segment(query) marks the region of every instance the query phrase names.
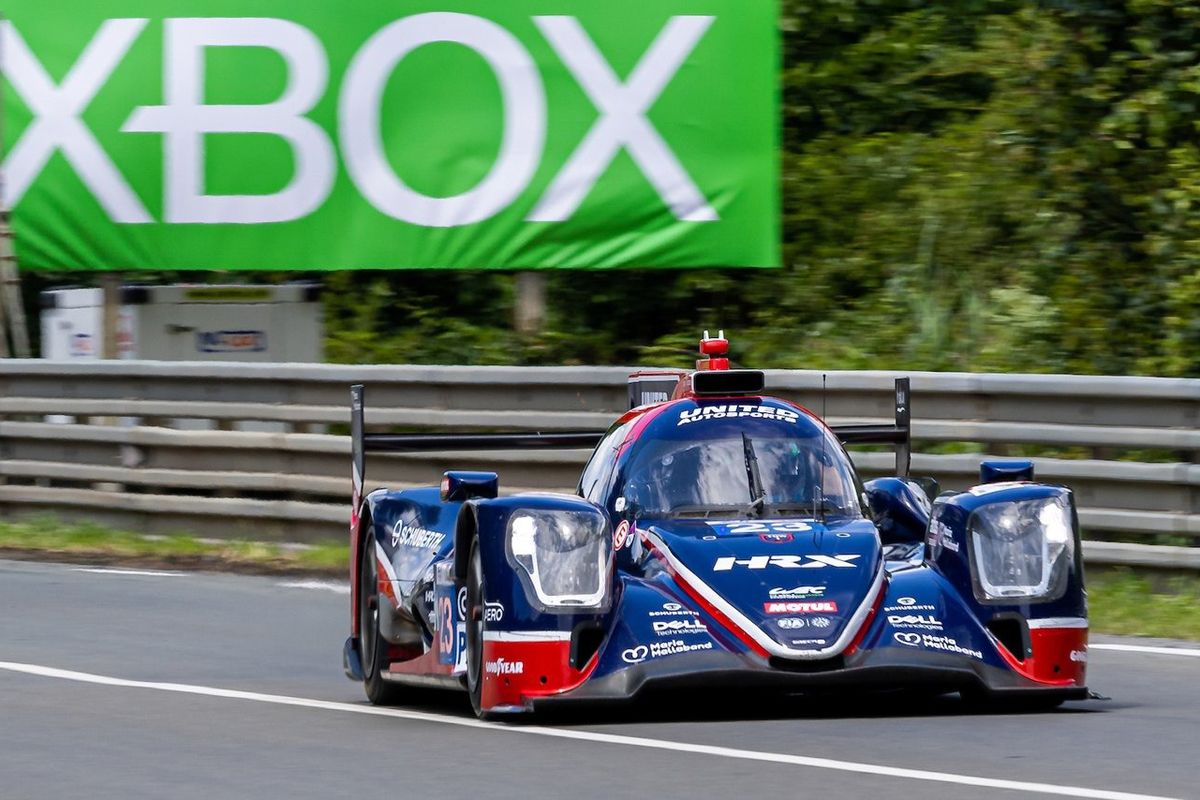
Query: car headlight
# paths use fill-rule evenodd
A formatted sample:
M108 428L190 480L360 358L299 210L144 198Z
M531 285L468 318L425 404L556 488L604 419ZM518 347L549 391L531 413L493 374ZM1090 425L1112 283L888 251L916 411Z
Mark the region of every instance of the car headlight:
M1032 500L996 503L976 509L972 516L970 525L976 596L980 601L1049 601L1060 598L1066 589L1068 575L1075 556L1075 535L1072 510L1066 495Z
M531 602L544 610L589 609L599 608L606 603L612 547L605 518L598 512L563 510L519 510L511 516L508 526L508 556L525 586Z

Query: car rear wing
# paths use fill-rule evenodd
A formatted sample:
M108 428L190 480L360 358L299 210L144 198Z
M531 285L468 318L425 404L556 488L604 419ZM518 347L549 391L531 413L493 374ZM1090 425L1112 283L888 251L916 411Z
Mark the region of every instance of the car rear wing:
M398 453L415 452L543 449L593 449L604 436L605 431L525 432L500 433L376 434L366 433L364 429L365 390L363 385L352 385L351 390L351 422L353 501L356 510L360 502L365 481L366 453Z
M352 385L351 390L352 485L354 509L359 506L365 481L366 453L386 453L498 450L590 449L598 445L605 432L599 431L406 434L369 434L364 431L365 390L363 385ZM891 425L847 425L831 426L832 431L845 445L891 444L895 446L897 475L908 477L911 457L911 435L910 382L907 377L895 380L895 423Z
M896 476L908 477L911 464L911 405L910 378L896 378L894 388L894 407L895 421L893 425L860 424L831 426L833 432L844 445L890 444L895 445L896 469Z

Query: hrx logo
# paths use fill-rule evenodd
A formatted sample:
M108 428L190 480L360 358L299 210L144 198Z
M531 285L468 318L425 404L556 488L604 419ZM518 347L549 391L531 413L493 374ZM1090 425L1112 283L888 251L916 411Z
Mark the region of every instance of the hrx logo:
M835 555L815 554L811 555L787 555L757 556L741 559L731 556L718 558L714 566L713 571L730 571L736 566L743 566L752 570L766 569L768 566L789 569L803 568L808 569L815 569L827 567L840 568L853 568L857 566L854 562L862 556L858 554Z

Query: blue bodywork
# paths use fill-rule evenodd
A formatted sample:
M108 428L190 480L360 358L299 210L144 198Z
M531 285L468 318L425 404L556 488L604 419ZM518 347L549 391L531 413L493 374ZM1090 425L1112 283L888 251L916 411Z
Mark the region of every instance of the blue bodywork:
M1073 499L1068 489L1029 482L1033 474L1000 465L986 473L994 482L929 500L918 486L901 476L860 483L846 453L819 420L789 402L754 396L730 402L688 397L633 411L620 419L598 445L576 495L534 494L497 497L486 475L452 479L440 489L377 490L364 497L364 546L375 546L397 600L380 627L391 642L441 654L453 680L463 680L466 658L464 585L469 549L477 540L482 567L484 628L496 638L555 634L570 644L565 656L582 678L568 686L530 695L513 711L559 702L628 699L649 688L718 685L812 691L840 687L921 687L1082 697L1087 694L1080 665L1079 648L1035 656L1032 630L1078 629L1087 612ZM719 405L722 426L741 425L749 442L798 425L818 448L786 474L817 485L816 496L794 506L767 499L749 508L670 511L654 507L640 470L646 449L671 441L686 445L701 427ZM1049 499L1069 506L1074 550L1062 584L1048 600L998 601L983 596L973 552L976 513L985 508ZM510 533L514 515L530 513L600 515L612 555L604 601L591 608L548 608L537 600L516 565ZM836 469L846 473L839 507L829 511L821 482ZM783 475L786 453L773 461L760 452L757 459ZM678 467L684 456L666 456L655 463ZM1058 674L1075 676L1072 682L1045 679Z

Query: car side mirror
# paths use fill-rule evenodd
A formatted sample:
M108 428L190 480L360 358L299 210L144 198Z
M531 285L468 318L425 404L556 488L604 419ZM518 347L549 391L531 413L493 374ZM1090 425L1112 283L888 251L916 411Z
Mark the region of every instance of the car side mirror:
M940 491L940 485L938 481L931 477L921 477L909 479L920 487L931 502L937 497Z

